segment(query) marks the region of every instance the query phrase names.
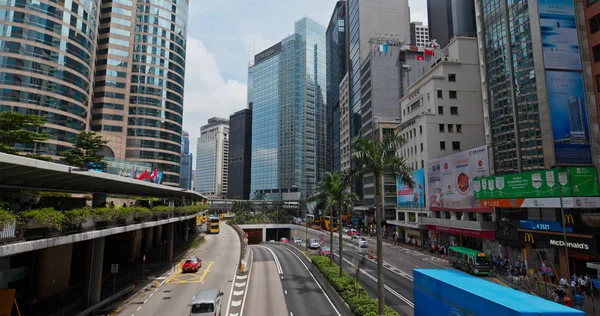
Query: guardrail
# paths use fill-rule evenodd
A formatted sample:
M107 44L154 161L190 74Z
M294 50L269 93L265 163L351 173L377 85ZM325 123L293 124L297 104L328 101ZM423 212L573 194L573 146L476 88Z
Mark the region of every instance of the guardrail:
M240 247L239 268L238 270L243 273L246 270L248 257L248 250L247 252L248 244L246 236L245 238L245 233L242 228L236 225L229 222L228 221L228 225L230 225L236 232L240 240L241 247Z
M90 314L95 315L95 311L122 297L128 294L134 290L136 285L132 285L128 287L113 295L93 306L76 315L77 316L85 316Z

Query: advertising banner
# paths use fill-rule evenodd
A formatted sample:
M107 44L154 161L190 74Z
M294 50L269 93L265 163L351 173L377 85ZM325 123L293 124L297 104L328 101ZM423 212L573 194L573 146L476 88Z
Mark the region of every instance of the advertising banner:
M572 167L570 168L561 168L511 174L506 175L477 178L473 181L474 193L475 199L498 199L521 198L548 197L559 197L561 188L563 197L578 196L598 196L598 184L596 170L594 167Z
M553 71L546 71L546 79L548 98L552 127L556 160L556 164L592 164L586 105L582 75L581 73Z
M535 230L546 231L559 232L563 232L563 228L560 222L552 221L527 220L526 220L520 220L520 229ZM565 227L566 233L573 233L573 227Z
M468 236L486 239L494 240L494 231L489 230L481 231L467 229L432 225L428 225L428 230L439 232L449 233L450 234Z
M412 189L402 181L402 177L397 177L397 205L400 207L411 207L418 208L425 207L425 194L424 173L424 169L418 169L413 171L412 171L411 175L414 183L414 187Z
M474 208L473 181L474 177L480 177L489 175L488 153L487 146L482 146L433 160L428 162L428 205L432 208L446 208L450 209L463 208Z
M519 238L525 242L534 244L538 248L563 247L565 246L564 238L562 234L558 233L557 234L537 233L519 229ZM572 250L594 253L597 251L597 247L595 239L592 235L581 235L575 236L567 235L567 247Z
M493 207L506 208L560 208L560 197L553 197L551 198L514 198L492 199L485 199L479 200L482 205L489 208ZM591 209L600 207L600 197L563 197L563 207L566 208Z
M539 0L538 4L540 15L540 22L545 68L550 69L575 70L581 70L581 61L575 17L573 0Z

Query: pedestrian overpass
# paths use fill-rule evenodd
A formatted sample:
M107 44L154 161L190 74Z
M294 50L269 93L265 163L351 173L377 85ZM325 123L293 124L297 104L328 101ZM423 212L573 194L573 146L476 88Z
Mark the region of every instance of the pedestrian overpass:
M287 210L298 210L300 207L300 201L277 201L255 200L246 200L224 199L208 199L207 202L209 206L209 211L230 211L236 203L244 203L249 202L251 206L254 211L265 211L271 208L278 203L283 203L283 208Z

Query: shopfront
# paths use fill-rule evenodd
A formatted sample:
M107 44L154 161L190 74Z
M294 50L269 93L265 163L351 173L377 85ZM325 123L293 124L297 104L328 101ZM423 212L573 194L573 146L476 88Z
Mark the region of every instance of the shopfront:
M490 230L475 230L433 225L428 225L428 230L433 232L433 240L439 244L443 245L458 246L462 246L480 251L484 251L484 240L494 240L494 231Z

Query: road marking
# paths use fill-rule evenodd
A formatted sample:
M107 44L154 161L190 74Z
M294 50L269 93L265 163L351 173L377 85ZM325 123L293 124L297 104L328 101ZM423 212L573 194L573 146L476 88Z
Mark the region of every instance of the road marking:
M290 316L293 316L293 314L294 313L290 312Z
M192 298L192 302L195 298L195 294Z
M247 282L237 283L236 281L235 286L238 287L243 287L245 286Z
M300 258L298 255L286 247L282 248L288 251L294 255L302 264L309 273L322 292L325 296L332 307L338 316L342 316L341 315L327 294L323 289L312 273L306 265ZM310 259L302 252L302 253L310 262Z
M248 273L248 279L244 295L242 300L242 304L240 312L240 316L243 316L244 307L245 303L246 296L248 291L247 291L250 280L251 275L252 271L252 268L251 266ZM253 258L253 251L250 247L250 255ZM251 262L253 259L250 261L250 265L252 266L254 264Z
M235 313L233 313L228 314L231 316L238 316L238 313L233 314Z
M236 278L241 280L245 280L247 277L247 275L242 275L244 276L237 276Z
M236 307L240 306L242 302L241 300L239 301L232 301L231 306Z
M142 303L145 304L148 300L147 299Z
M241 291L233 291L233 295L236 296L243 295L244 291L243 290Z
M152 297L154 293L151 293L149 297Z
M281 276L283 273L283 271L280 263L278 258L274 252L273 251L273 250L267 247L261 246L255 246L257 247L264 248L268 250L270 252L274 259L275 263L277 267L278 272ZM283 277L280 278L283 279Z
M141 308L141 306L137 308L137 310L138 312Z

